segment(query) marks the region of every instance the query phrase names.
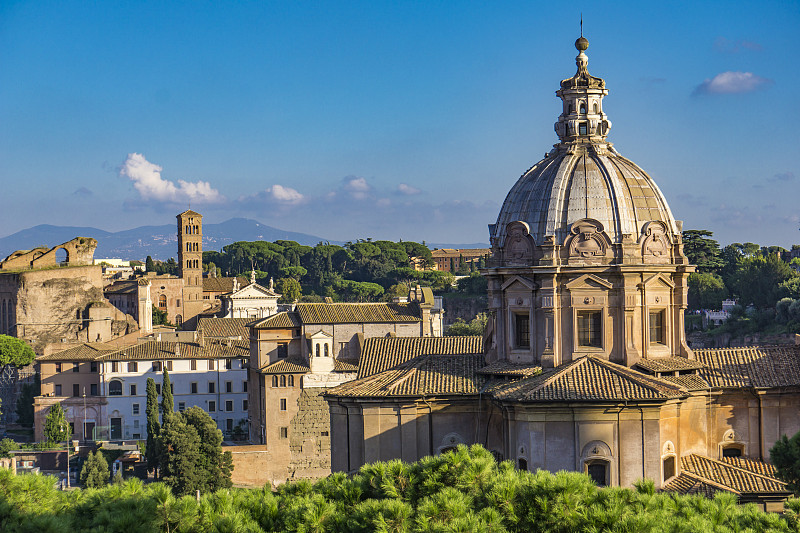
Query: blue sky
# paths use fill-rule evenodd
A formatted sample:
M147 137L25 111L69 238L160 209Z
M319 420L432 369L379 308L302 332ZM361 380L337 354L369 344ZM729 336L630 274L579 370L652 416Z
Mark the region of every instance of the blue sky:
M574 74L575 40L582 11L591 73L605 78L610 92L603 107L614 124L608 140L655 178L684 227L711 229L722 243L749 241L786 246L800 242L800 167L800 106L795 92L800 83L796 46L800 15L799 2L578 2L12 2L0 3L0 236L37 224L88 225L110 230L174 222L174 214L190 205L212 223L238 216L331 239L379 238L458 243L488 242L487 231L513 182L557 141L553 128L561 107L554 94L560 80Z

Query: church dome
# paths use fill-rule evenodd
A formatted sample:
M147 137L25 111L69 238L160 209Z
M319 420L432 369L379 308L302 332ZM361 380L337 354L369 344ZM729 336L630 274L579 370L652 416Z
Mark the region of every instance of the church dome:
M677 236L680 232L664 197L652 178L636 164L620 155L606 139L611 123L603 111L602 100L608 92L603 79L591 76L587 70L588 58L584 52L588 47L588 41L583 37L574 43L579 51L576 62L578 69L574 77L561 81L561 87L555 94L563 100L563 111L555 125L560 141L548 155L523 174L507 195L495 225L489 226L493 246L504 247L508 225L517 221L525 222L535 245L540 245L551 235L557 244L563 244L577 221L589 219L600 223L611 243L621 243L625 234L637 241L648 222L662 222L665 232Z

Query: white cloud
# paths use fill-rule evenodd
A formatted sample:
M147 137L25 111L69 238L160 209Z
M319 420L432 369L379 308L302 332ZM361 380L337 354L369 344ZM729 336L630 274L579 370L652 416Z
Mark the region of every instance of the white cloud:
M283 186L279 184L276 184L267 188L266 191L277 202L288 204L297 204L303 202L305 199L304 195L292 188Z
M772 83L772 80L758 76L750 72L732 71L726 71L706 80L695 88L694 94L727 94L752 92Z
M353 198L361 200L366 198L373 188L367 183L365 178L351 175L343 178L343 189L348 192Z
M417 188L404 183L400 183L397 188L397 192L401 194L408 195L417 195L421 193L421 190Z
M176 203L189 201L203 203L218 203L226 199L206 181L188 182L180 179L175 183L161 177L162 167L146 160L143 154L130 153L120 169L119 176L129 178L142 199Z

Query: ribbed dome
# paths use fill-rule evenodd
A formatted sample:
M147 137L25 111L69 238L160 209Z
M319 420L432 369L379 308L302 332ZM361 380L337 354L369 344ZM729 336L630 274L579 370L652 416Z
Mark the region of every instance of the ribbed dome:
M676 235L678 230L666 200L653 180L636 164L610 150L602 155L590 149L574 153L558 150L535 165L521 177L508 194L500 212L495 229L495 236L500 247L504 245L506 226L512 221L523 221L527 223L535 243L541 244L545 236L554 235L556 243L563 243L569 233L570 225L581 219L590 218L601 222L612 242L621 242L623 233L637 238L646 222L661 221Z
M556 95L563 100L563 110L554 127L561 141L546 157L522 175L507 196L494 226L490 228L493 245L504 247L508 223L516 221L526 222L535 245L541 245L547 236L555 236L555 244L563 244L573 223L583 219L593 219L600 222L612 243L620 243L624 234L637 241L646 222L655 221L664 222L666 232L676 235L679 231L665 199L653 180L637 165L618 154L606 140L611 124L603 109L603 97L608 94L604 80L588 74L588 57L584 54L589 42L583 39L576 58L577 72L573 77L562 81Z

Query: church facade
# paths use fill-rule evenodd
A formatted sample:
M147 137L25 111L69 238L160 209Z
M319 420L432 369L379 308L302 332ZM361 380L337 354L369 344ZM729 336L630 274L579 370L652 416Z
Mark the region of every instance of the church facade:
M446 351L410 346L396 365L367 373L359 360L359 378L327 392L331 415L332 469L350 471L369 461L399 458L410 461L460 444L481 443L500 458L512 460L521 469L569 470L586 472L600 485L627 486L641 478L652 478L660 488L715 486L716 480L693 473L694 465L718 463L716 472L733 467L740 476L762 476L770 448L781 435L800 431L800 350L776 347L693 351L686 343L683 318L687 305L687 278L694 269L682 252L681 222L674 219L666 200L652 178L633 162L619 154L607 138L611 123L604 111L605 81L588 73L587 39L577 39L577 74L562 81L556 93L563 105L554 129L560 139L550 152L520 177L507 196L495 224L489 226L492 256L482 274L487 278L490 318L480 354L450 346ZM727 487L742 496L742 487Z

